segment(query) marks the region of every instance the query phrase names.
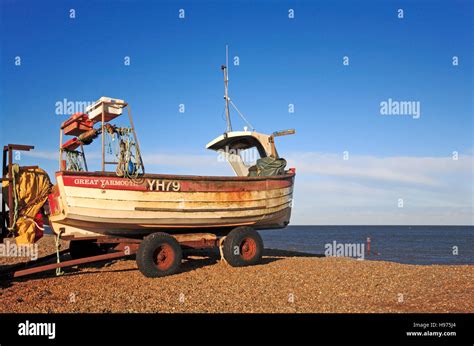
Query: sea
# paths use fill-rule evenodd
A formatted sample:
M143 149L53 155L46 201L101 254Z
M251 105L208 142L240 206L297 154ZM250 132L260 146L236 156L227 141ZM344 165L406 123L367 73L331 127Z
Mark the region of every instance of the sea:
M342 244L341 246L364 245L364 260L372 260L389 261L407 264L424 265L474 265L474 226L288 226L287 228L278 230L264 230L259 232L264 242L265 248L277 249L319 255L338 255L334 248ZM343 253L349 257L358 257L350 253ZM370 252L368 252L368 238L370 238Z
M334 249L334 244L345 246L359 246L364 245L364 260L392 261L405 264L426 265L474 265L474 226L289 226L285 229L267 230L259 231L266 249L284 250L281 254L290 256L295 255L314 255L319 257L327 256L328 247ZM355 254L343 254L347 257L360 258ZM47 226L45 233L53 234ZM368 238L370 238L370 253L368 247ZM336 251L328 255L339 255Z

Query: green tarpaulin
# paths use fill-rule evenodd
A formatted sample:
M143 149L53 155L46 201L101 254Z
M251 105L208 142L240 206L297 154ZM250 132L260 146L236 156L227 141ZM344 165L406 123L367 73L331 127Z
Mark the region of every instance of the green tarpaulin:
M249 170L249 176L271 176L282 175L286 172L284 170L287 163L285 159L279 158L277 159L270 156L258 159L255 166L252 166Z

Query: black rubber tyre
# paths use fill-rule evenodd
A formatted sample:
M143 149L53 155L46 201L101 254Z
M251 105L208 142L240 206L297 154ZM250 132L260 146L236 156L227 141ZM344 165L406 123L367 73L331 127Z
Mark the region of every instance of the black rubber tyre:
M69 252L72 259L77 259L101 255L106 253L108 249L98 244L92 240L74 240L70 242L69 248Z
M252 265L259 263L261 260L264 246L261 237L258 232L249 227L237 227L230 232L225 238L223 246L223 254L225 259L231 266L238 267Z
M182 250L180 245L175 238L165 233L157 232L145 237L143 241L140 244L136 257L138 268L143 275L150 278L162 277L164 276L171 275L177 272L182 261Z

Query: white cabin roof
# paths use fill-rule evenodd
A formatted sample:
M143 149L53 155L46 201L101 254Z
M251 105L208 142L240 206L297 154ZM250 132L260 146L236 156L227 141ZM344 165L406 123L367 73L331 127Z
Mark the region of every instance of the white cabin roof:
M206 145L206 148L217 151L221 150L225 150L226 147L230 149L244 150L249 148L256 147L262 157L265 157L271 155L271 144L269 139L270 135L254 132L256 131L231 131L223 134L213 140Z

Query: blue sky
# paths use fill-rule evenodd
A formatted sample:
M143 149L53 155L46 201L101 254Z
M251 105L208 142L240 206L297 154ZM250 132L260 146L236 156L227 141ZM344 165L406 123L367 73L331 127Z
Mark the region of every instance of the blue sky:
M22 143L36 145L35 154L22 155L23 164L36 163L53 173L57 166L56 155L59 138L59 125L68 116L55 114L55 104L65 98L71 101L93 101L102 96L121 98L130 102L148 172L191 174L231 174L231 170L204 149L206 143L224 131L221 65L224 61L225 44L229 44L231 57L238 56L241 64L230 68L230 92L233 100L259 132L267 132L296 127L297 135L279 139L278 150L297 170L293 224L473 224L473 29L473 3L469 1L90 1L6 1L0 2L0 99L1 143ZM389 99L420 102L421 115L417 120L408 115L380 115L380 103ZM97 169L97 145L87 149L92 155L91 166ZM245 126L234 112L234 128ZM459 65L453 67L452 56L458 56ZM452 151L459 152L459 160L452 160ZM180 8L185 10L185 19L178 18ZM185 104L185 113L178 113L179 104ZM404 9L404 19L398 18L398 9ZM349 66L343 65L343 56L349 56ZM288 113L289 103L294 104L295 113ZM404 199L404 208L398 208L398 198ZM294 10L294 19L288 19L289 8ZM21 66L15 66L15 57L21 57ZM343 151L349 151L349 160L343 160ZM126 56L130 57L130 66L123 65ZM75 9L75 18L70 18L70 9Z

